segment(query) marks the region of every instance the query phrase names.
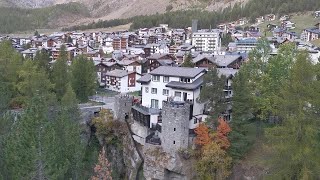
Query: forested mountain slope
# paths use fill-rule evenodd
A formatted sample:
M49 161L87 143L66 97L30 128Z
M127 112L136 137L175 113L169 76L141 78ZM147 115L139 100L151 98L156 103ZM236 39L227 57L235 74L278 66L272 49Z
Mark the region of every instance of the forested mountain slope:
M200 28L204 28L215 27L218 23L232 21L242 17L246 17L252 20L261 15L272 13L280 15L289 13L320 10L320 0L220 0L211 1L205 0L115 0L94 0L89 2L88 0L76 0L77 2L56 5L44 8L28 9L21 9L16 7L22 6L16 2L24 2L21 0L12 0L10 5L9 0L0 0L0 5L14 7L0 7L0 33L10 33L18 31L32 30L40 28L48 28L73 27L71 29L80 29L101 28L132 23L131 29L146 27L156 26L160 23L166 23L173 27L178 27L182 28L190 25L192 19L199 19ZM67 2L70 0L45 0L40 6ZM38 0L33 0L32 2L41 2ZM92 23L87 26L84 26L88 23Z

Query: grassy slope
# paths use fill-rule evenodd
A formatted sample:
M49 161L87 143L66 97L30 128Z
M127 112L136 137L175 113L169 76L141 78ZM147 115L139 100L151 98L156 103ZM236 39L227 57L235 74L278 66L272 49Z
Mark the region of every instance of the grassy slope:
M46 8L32 9L24 9L4 7L0 7L0 33L8 33L20 31L42 28L47 27L54 28L49 26L54 20L63 18L68 20L68 15L72 14L78 16L79 18L86 17L90 17L89 11L85 7L78 3L70 3L68 4L58 5Z
M316 23L320 21L320 19L318 18L313 18L315 17L311 15L313 14L309 12L307 13L303 13L293 14L293 15L290 20L292 22L296 23L296 28L290 31L292 31L296 32L300 35L304 28L313 27ZM278 20L265 22L259 25L260 29L261 27L261 32L264 32L266 29L267 33L267 37L268 36L272 35L272 33L267 31L267 27L267 24L271 23L272 24L280 25L281 23L279 19L276 19Z

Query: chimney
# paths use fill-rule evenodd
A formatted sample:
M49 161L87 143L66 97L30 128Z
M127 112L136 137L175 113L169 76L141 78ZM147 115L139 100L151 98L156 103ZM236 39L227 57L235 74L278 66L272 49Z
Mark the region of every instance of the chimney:
M198 20L194 19L192 21L192 30L193 34L195 32L197 32L198 28Z

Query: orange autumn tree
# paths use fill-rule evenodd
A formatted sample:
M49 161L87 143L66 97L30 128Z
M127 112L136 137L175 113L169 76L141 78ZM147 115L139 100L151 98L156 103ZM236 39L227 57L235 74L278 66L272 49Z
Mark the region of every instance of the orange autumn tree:
M228 135L231 131L231 129L228 123L221 117L220 116L218 120L219 124L217 128L216 134L214 136L214 141L216 141L218 145L219 144L221 148L225 150L229 148L230 146L230 141L228 139Z
M207 126L203 123L201 123L195 130L196 135L195 144L201 147L206 145L210 143L212 141L209 134L209 130Z
M94 170L94 171L96 175L92 177L91 176L91 180L112 180L111 172L110 168L110 164L106 156L105 148L103 146L103 148L100 154L99 155L98 162L95 167Z

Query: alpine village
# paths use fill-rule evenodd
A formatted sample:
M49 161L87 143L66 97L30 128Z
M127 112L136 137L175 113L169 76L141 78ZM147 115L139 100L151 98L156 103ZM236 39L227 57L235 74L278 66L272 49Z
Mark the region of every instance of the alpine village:
M167 0L156 1L145 0L97 1L77 0L73 2L56 0L0 0L0 179L7 180L155 180L256 180L264 179L281 180L320 180L320 0Z

